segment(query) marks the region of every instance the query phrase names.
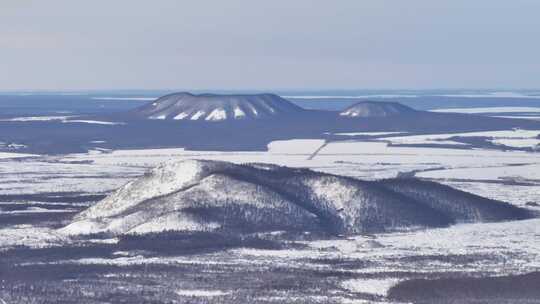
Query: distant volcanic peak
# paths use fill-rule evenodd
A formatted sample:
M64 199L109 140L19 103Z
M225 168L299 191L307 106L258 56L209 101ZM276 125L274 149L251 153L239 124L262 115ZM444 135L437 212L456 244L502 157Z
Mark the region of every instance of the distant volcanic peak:
M352 117L385 117L405 114L410 113L416 111L411 108L396 102L389 102L367 101L362 101L351 106L346 109L340 113L341 116Z
M531 218L527 210L473 195L431 182L416 180L389 180L368 182L309 170L258 164L239 165L227 162L193 160L167 164L150 171L142 177L127 184L103 200L77 215L74 222L60 231L70 234L106 233L114 235L132 233L171 231L205 231L256 232L281 230L286 231L312 231L339 234L367 233L400 230L404 228L445 226L460 222L476 222Z
M135 110L137 116L150 119L218 121L266 118L296 113L302 111L303 109L284 99L274 94L234 95L204 94L196 95L184 92L167 95L160 98L155 101Z

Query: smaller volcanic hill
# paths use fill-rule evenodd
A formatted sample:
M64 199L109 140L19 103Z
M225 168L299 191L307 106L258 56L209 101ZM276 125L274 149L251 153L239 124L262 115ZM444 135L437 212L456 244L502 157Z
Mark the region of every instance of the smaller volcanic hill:
M189 120L220 121L232 120L261 119L293 114L304 110L303 109L284 99L274 94L232 95L203 94L197 95L184 92L166 95L150 103L136 109L130 113L139 118L169 120Z
M462 222L482 222L523 219L531 217L531 212L503 202L491 200L435 183L418 180L399 180L365 181L307 170L260 164L241 165L217 161L190 160L163 165L150 171L146 175L127 184L100 202L77 215L71 224L61 229L61 232L74 235L103 233L113 235L154 233L164 231L245 233L279 231L308 231L325 234L349 234L383 232L422 227L441 227Z
M350 106L341 112L340 113L341 116L350 117L360 117L364 118L373 117L384 117L400 115L405 114L409 114L417 111L400 103L394 102L363 101Z

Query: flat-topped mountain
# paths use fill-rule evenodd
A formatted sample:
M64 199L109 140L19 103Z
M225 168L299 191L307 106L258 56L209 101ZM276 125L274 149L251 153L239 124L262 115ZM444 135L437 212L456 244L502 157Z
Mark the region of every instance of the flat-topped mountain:
M439 227L461 222L481 222L523 219L533 216L529 211L503 202L491 200L432 182L394 179L378 181L365 181L307 170L261 164L240 165L217 161L192 160L167 164L154 169L142 177L127 184L100 202L77 215L72 223L60 231L69 234L87 234L102 233L115 235L169 231L197 232L224 232L231 233L281 231L308 231L333 234L348 234L381 232L423 227Z
M249 95L245 94L231 95L203 94L196 95L184 92L166 95L154 101L134 110L132 113L139 118L177 120L194 120L217 121L252 119L258 119L278 116L292 114L302 111L303 109L284 99L274 94L257 94Z
M414 113L416 111L409 107L399 103L395 102L364 101L352 105L347 108L340 113L341 116L350 117L385 117L406 114Z

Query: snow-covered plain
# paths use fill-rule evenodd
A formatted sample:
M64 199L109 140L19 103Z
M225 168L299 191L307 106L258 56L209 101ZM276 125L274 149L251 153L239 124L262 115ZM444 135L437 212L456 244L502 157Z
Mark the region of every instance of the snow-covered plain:
M533 116L529 115L525 116L521 115L503 115L501 116L497 115L492 117L504 118L521 119L536 120L540 120L540 116Z
M36 227L29 225L17 225L15 226L0 229L0 253L5 248L20 246L26 246L36 248L45 247L53 245L59 246L66 238L54 230L49 228Z
M435 112L446 113L456 113L475 114L479 114L488 115L493 117L506 118L517 119L540 120L540 116L536 115L540 112L540 107L474 107L470 108L448 108L434 109L429 111ZM517 97L524 98L540 98L537 95L531 96L522 95Z
M516 151L503 151L480 149L461 149L390 146L387 137L379 141L355 141L329 142L318 139L302 139L272 142L267 152L243 152L189 151L182 148L134 150L120 150L107 153L85 153L60 156L38 156L16 159L17 153L0 153L0 194L22 194L52 192L104 193L118 188L152 168L165 162L186 159L209 159L230 161L236 163L268 163L297 167L307 167L320 171L366 179L395 177L399 174L413 174L425 178L433 179L460 189L536 210L540 208L525 205L529 202L539 202L540 184L540 153ZM219 252L178 257L157 257L138 254L108 258L85 258L61 261L68 264L92 264L119 265L164 264L247 265L297 267L304 269L322 269L355 273L362 278L345 279L339 285L339 297L350 294L340 302L350 302L356 294L369 294L382 300L391 286L406 278L406 273L452 272L495 275L523 273L540 270L540 219L522 221L480 224L464 224L448 228L354 237L323 241L305 241L306 248L288 250L232 249ZM52 229L27 225L0 228L0 251L8 247L25 245L32 247L61 246L72 241L69 236ZM493 132L478 132L459 135L492 137L505 140L531 138L538 135L539 131L510 130ZM392 140L416 142L432 139L446 139L457 134L396 136ZM363 265L353 269L310 262L314 259L342 259ZM204 298L225 296L206 289L178 290L180 295ZM452 257L448 259L432 260L433 256Z
M540 149L540 139L538 138L499 138L497 139L491 140L492 143L511 147L524 148L531 148Z
M537 142L540 142L537 137L540 133L540 130L529 130L516 129L512 130L496 131L472 132L458 133L436 134L415 135L407 136L386 137L380 140L388 141L394 144L441 144L462 145L464 144L456 141L450 140L451 137L481 137L490 138L490 141L496 144L502 144L513 147L535 147Z
M346 175L366 179L373 179L394 177L398 174L415 171L423 177L440 178L473 178L480 175L485 179L505 181L510 177L520 176L524 179L538 179L537 166L540 162L540 154L518 151L502 151L478 149L458 149L390 146L385 142L342 141L325 143L321 140L300 140L278 141L270 143L268 152L230 152L208 151L189 151L182 148L131 150L119 150L108 153L92 153L34 157L16 162L8 158L20 156L15 153L0 154L1 158L7 158L0 162L0 193L27 193L59 191L105 192L118 188L135 176L139 176L149 169L167 161L190 159L201 159L222 160L237 163L269 163L294 167L307 167L328 173ZM485 132L481 134L492 136L534 136L538 131L519 131ZM414 140L428 138L436 138L440 135L411 136ZM489 172L484 174L481 173L470 175L470 171ZM322 148L314 157L310 158L315 150ZM407 137L400 136L399 141Z
M521 92L503 91L499 91L497 92L492 92L472 93L450 94L444 94L436 95L434 96L454 97L477 98L515 98L536 99L540 99L540 97L536 94L526 94Z
M456 168L452 168L444 170L422 172L417 175L421 177L443 179L461 179L484 180L494 180L494 179L514 181L540 180L540 163L533 163L535 164L515 165L504 165L489 167L478 167Z
M453 108L435 109L430 111L436 112L447 113L447 112L460 113L476 114L483 113L515 113L536 112L540 112L540 107L476 107L472 108ZM540 98L540 97L536 96L535 98Z
M263 267L267 266L325 270L340 272L354 273L361 277L356 279L344 279L339 286L353 294L361 293L384 297L393 285L412 276L425 276L432 273L478 274L496 276L540 271L540 219L531 220L500 223L463 224L447 228L374 235L315 241L304 241L308 248L282 250L237 248L213 253L184 256L174 256L158 257L135 253L109 258L83 258L53 262L63 264L104 265L127 266L148 264L153 265L180 265L189 264L254 267ZM44 231L37 231L36 237L30 241L61 242L51 236L42 235ZM322 260L349 261L343 267L338 264L325 265L315 262ZM13 243L22 244L20 240L12 238ZM356 268L347 267L356 263Z

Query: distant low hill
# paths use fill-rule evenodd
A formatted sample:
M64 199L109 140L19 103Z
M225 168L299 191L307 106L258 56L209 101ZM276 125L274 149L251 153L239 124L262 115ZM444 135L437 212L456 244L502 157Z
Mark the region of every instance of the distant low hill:
M416 112L415 110L409 107L396 102L367 101L362 101L348 107L339 114L342 116L355 118L354 117L364 118L369 117L384 117L400 115L409 114Z
M144 176L127 184L100 202L77 215L72 223L60 230L68 234L89 234L102 233L116 235L170 231L243 233L277 231L309 231L330 234L350 234L384 232L423 227L442 227L462 222L484 222L525 219L533 216L530 212L503 202L491 200L435 183L426 181L393 179L378 181L365 181L307 170L261 164L240 165L216 161L191 160L167 164L153 170Z

